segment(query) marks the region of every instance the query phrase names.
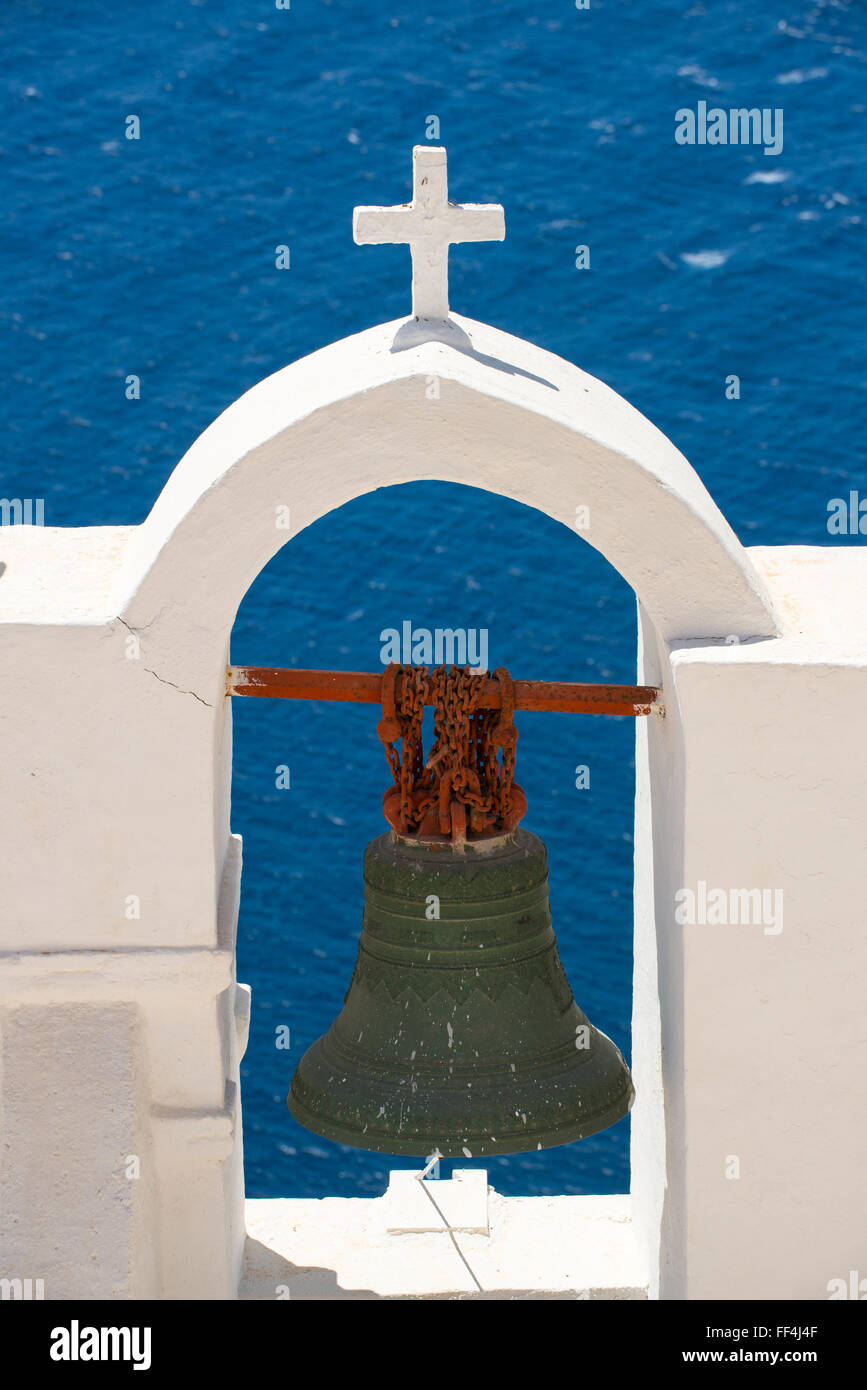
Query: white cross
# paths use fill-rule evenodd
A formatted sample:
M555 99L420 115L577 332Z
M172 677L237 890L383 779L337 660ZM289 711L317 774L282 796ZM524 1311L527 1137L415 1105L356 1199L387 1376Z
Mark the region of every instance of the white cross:
M453 204L448 202L446 150L441 147L415 146L413 150L413 199L411 203L390 207L359 206L354 209L353 236L357 244L409 243L412 257L412 311L415 319L448 320L448 257L450 244L466 241L504 240L505 234L504 210L500 204Z

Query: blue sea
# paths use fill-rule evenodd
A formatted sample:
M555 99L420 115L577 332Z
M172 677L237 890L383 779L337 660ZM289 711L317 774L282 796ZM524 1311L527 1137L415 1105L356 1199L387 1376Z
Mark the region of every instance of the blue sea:
M213 418L261 377L335 339L410 312L409 253L405 247L355 247L350 230L353 205L398 203L410 197L411 147L436 127L448 151L451 199L503 203L508 239L451 251L451 306L569 358L628 398L685 452L745 544L861 544L827 534L828 500L864 488L864 144L867 8L854 0L593 1L582 11L569 0L454 0L448 5L310 0L153 0L4 1L0 18L3 105L0 279L4 389L0 398L3 496L44 498L47 525L141 523L179 458ZM487 628L491 662L522 678L634 681L636 629L634 594L602 557L545 516L478 491L430 483L385 490L356 501L295 537L255 581L238 612L231 653L237 663L377 670L383 628L401 626ZM321 1141L291 1120L284 1101L298 1057L333 1021L350 979L361 925L362 849L382 829L381 798L389 779L371 707L236 700L232 823L245 840L238 973L254 990L250 1044L241 1071L248 1195L376 1195L390 1168L413 1165ZM633 723L625 719L525 714L519 721L518 778L530 800L526 824L547 842L555 931L578 1004L630 1053ZM628 1120L576 1145L488 1161L492 1183L505 1194L620 1192L629 1186ZM677 145L674 112L698 105L783 110L783 151L767 156L761 146ZM275 768L290 766L291 789L276 790ZM277 246L289 245L291 270L275 268ZM125 398L127 376L141 377L140 400ZM589 766L590 788L576 789L575 767ZM589 246L590 269L576 269L577 246ZM290 1051L274 1046L281 1025L291 1029ZM126 139L131 114L139 117L140 139Z

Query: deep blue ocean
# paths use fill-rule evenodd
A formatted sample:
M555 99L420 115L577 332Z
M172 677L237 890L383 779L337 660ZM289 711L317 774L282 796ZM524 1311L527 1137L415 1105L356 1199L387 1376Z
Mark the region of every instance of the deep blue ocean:
M408 249L353 245L352 206L408 199L412 150L438 117L452 200L504 203L507 241L451 251L451 307L570 358L630 400L685 452L745 544L860 544L827 534L828 499L864 488L864 148L867 6L845 0L595 0L582 12L569 0L453 0L449 5L301 0L280 11L271 0L66 0L61 4L3 0L0 285L3 361L0 493L44 499L46 525L77 526L142 522L180 456L215 416L261 377L335 339L410 312ZM400 626L487 628L491 663L523 678L635 680L635 598L615 570L565 528L513 502L452 485L418 484L373 494L320 521L287 544L246 594L232 639L234 662L377 670L382 628ZM233 828L245 837L238 976L253 987L252 1034L242 1073L248 1196L379 1194L389 1167L413 1165L320 1141L289 1118L284 1099L300 1053L332 1023L350 979L360 927L362 849L382 829L381 798L389 779L371 707L235 700ZM525 824L546 840L559 949L580 1007L630 1055L633 727L630 720L527 714L519 720L518 777L530 800ZM488 1161L492 1183L505 1194L617 1192L629 1186L628 1120L594 1139L544 1152ZM783 110L784 149L675 144L675 111L698 104ZM276 790L275 768L290 765L291 789ZM291 270L275 268L276 246L290 246ZM576 245L590 246L590 269L576 270ZM128 375L141 377L141 399L125 399ZM590 789L575 789L576 765L590 767ZM291 1027L291 1050L274 1047L280 1024ZM140 139L126 139L127 116L140 117ZM725 398L729 376L740 377L740 399Z

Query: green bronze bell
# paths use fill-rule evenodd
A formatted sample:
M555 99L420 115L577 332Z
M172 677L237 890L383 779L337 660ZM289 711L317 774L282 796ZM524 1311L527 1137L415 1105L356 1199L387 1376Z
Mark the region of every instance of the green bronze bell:
M540 1149L582 1139L625 1117L634 1099L632 1079L620 1051L577 1007L559 959L549 908L546 851L540 838L517 827L513 832L459 843L387 832L369 844L365 857L365 913L356 968L341 1012L329 1031L304 1053L291 1084L288 1107L300 1124L328 1139L359 1148L394 1154L478 1157Z

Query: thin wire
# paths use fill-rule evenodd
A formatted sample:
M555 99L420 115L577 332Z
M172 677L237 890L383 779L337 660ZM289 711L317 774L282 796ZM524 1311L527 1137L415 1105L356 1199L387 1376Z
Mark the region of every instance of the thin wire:
M445 1229L455 1249L477 1289L481 1293L485 1292L483 1288L459 1246L453 1230L446 1217L431 1193L431 1184L424 1181L427 1174L439 1161L442 1156L436 1149L424 1169L415 1176L442 1221Z

